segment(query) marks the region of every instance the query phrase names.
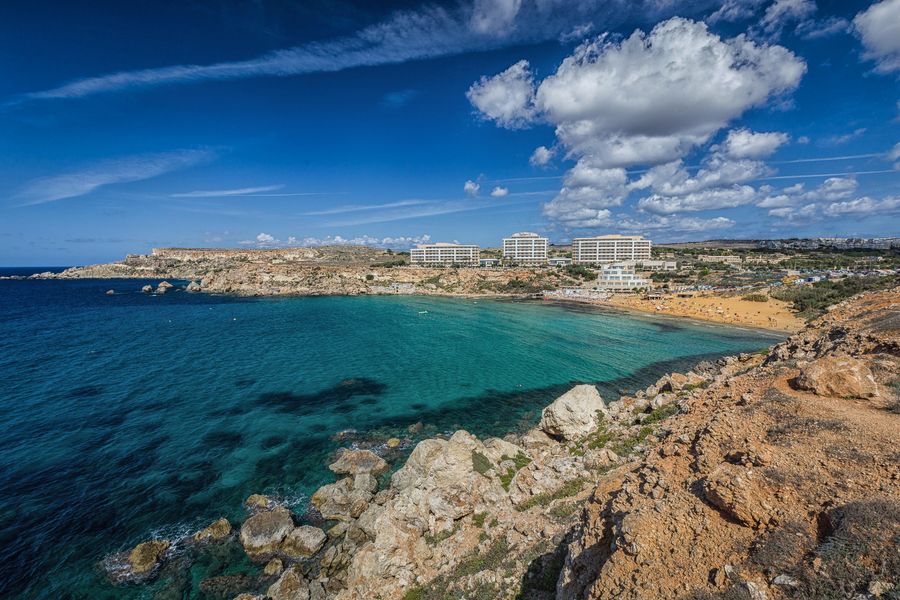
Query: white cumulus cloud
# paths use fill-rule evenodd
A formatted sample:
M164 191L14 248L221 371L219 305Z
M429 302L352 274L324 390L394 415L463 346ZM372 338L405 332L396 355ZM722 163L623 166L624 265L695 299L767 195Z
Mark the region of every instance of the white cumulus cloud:
M486 118L494 121L502 127L513 129L525 127L533 120L535 114L534 101L535 84L527 60L521 60L499 74L491 77L484 76L470 87L466 95L474 107Z
M464 184L463 189L466 194L473 197L479 193L480 189L480 184L475 181L471 180L467 180Z
M861 38L866 50L865 57L877 63L876 70L885 73L900 71L900 0L884 0L874 4L864 11L857 14L853 21L854 28Z
M731 158L744 159L742 158L758 159L768 157L781 146L788 142L789 138L787 134L779 132L754 132L744 128L730 131L723 145L723 152Z
M533 166L546 166L552 159L555 153L554 151L542 145L537 147L533 152L528 162Z
M497 186L492 189L490 195L493 197L506 197L509 193L509 189L501 186Z

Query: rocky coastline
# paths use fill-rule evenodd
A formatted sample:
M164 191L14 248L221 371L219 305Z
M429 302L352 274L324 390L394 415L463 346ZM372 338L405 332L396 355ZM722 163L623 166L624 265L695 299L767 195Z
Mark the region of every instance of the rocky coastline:
M396 471L376 452L350 446L339 451L329 466L337 479L314 493L307 512L299 518L273 498L253 494L245 503L247 517L239 526L221 518L186 540L150 540L102 562L109 580L116 585L138 584L165 575L175 582L158 597L182 597L176 573L185 571L191 552L212 552L258 565L254 572L211 577L200 584L209 597L248 600L494 598L559 599L602 598L889 598L900 589L897 543L900 538L900 396L900 289L858 296L841 304L797 334L767 351L701 363L688 373L672 373L633 395L606 402L592 385L575 386L543 410L539 424L524 434L481 440L465 431L421 440ZM842 596L822 595L833 588L847 592Z

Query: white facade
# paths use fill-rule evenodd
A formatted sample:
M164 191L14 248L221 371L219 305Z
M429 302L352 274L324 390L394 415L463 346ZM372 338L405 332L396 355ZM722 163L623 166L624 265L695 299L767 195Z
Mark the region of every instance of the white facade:
M542 237L535 233L527 232L520 232L503 239L503 258L511 262L523 264L542 264L546 263L548 256L549 239L545 237Z
M437 243L435 244L421 244L410 250L410 264L424 266L449 266L453 265L466 266L479 266L480 248L476 245L465 245L445 243Z
M634 264L621 263L607 265L602 267L598 284L598 288L605 291L615 292L620 291L630 291L643 288L646 289L652 286L650 281L637 275L636 276Z
M740 256L730 255L699 255L697 258L698 261L708 263L721 263L733 265L737 265L741 264L742 260Z
M653 260L644 260L642 261L638 261L637 265L646 270L655 271L673 271L677 270L677 261Z
M572 259L567 257L552 257L547 259L550 266L568 266L572 264Z
M623 261L638 261L649 260L651 256L651 241L638 236L607 235L588 238L575 238L572 243L573 260L574 264L598 264L613 263Z

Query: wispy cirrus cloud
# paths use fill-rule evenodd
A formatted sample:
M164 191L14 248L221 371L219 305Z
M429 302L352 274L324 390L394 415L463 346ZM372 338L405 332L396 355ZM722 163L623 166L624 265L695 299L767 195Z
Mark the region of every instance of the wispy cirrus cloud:
M5 104L9 106L30 101L87 97L96 94L127 91L166 85L263 77L283 77L325 72L335 72L356 67L386 65L499 48L510 45L554 39L582 24L588 16L602 20L608 28L629 20L648 21L676 12L674 7L656 0L625 2L621 0L559 0L552 5L536 0L499 3L489 0L472 0L450 8L434 6L396 12L384 20L366 27L350 35L275 51L245 60L202 64L183 64L106 74L78 79L50 89L23 94ZM692 0L677 7L681 14L698 12L714 4L713 0Z
M173 193L169 197L178 198L209 198L250 195L276 191L282 189L285 185L268 185L270 186L251 187L222 190L197 190L189 192Z
M110 185L146 180L171 172L212 161L218 154L212 149L183 149L173 151L135 155L119 158L103 160L80 169L32 180L24 185L13 195L13 199L21 205L36 205L86 195L100 188Z
M340 206L328 209L305 212L304 215L309 216L320 216L349 213L364 211L379 210L427 204L430 201L413 199L387 203L367 205L359 205L357 204Z

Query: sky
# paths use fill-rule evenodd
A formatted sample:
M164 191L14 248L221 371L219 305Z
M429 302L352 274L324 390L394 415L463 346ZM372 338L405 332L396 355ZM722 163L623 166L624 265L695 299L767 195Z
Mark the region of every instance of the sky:
M231 0L227 2L140 0L85 3L9 0L0 9L0 265L72 265L113 260L161 246L270 247L348 243L405 249L418 243L443 241L498 246L502 237L523 230L545 234L555 243L603 233L642 234L657 242L713 239L900 236L900 0L461 0L449 3Z

